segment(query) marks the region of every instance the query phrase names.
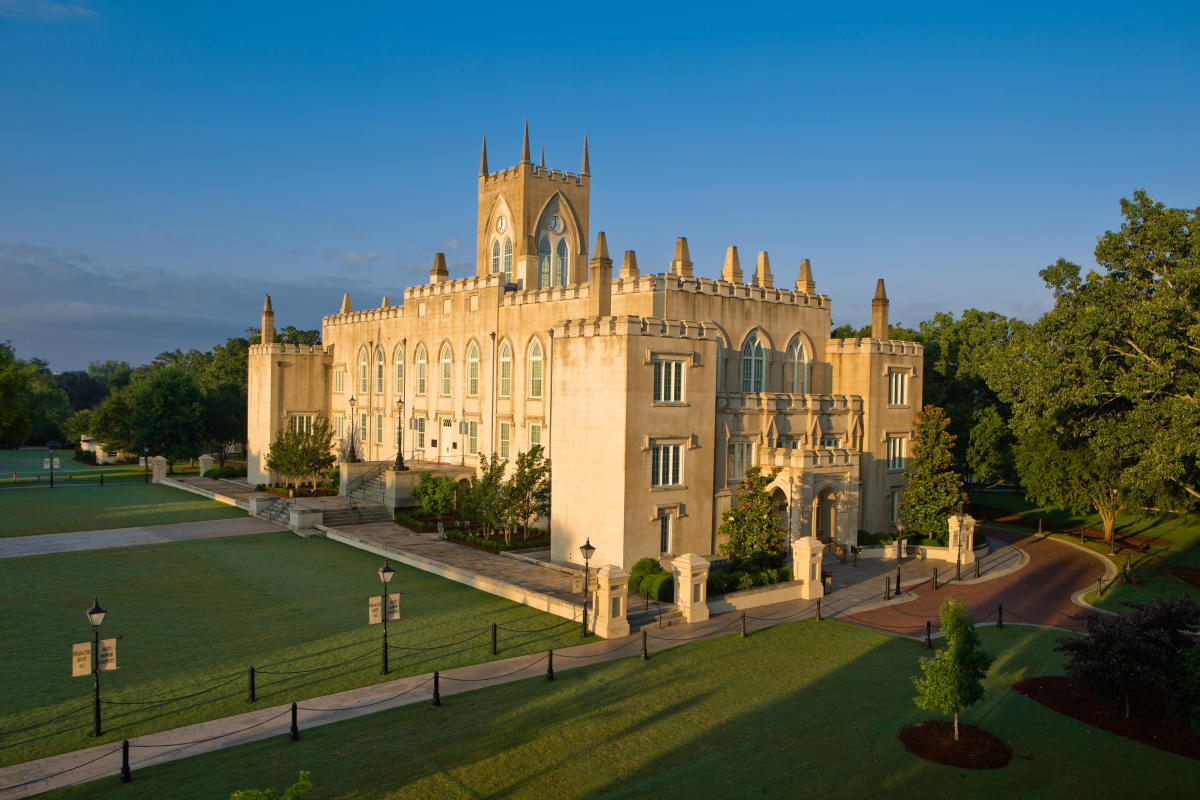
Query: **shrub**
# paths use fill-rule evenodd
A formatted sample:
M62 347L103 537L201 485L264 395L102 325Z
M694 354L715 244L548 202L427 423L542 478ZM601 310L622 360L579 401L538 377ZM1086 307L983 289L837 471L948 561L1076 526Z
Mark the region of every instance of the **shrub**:
M754 576L749 573L741 572L739 577L736 585L738 590L748 590L755 587L755 583Z
M649 575L644 578L641 585L641 592L656 600L662 602L674 602L674 580L672 574L662 571L660 566L660 572Z
M221 477L221 469L217 467L213 467L208 470L204 473L203 477L211 479L217 479Z
M1189 725L1193 732L1200 736L1200 646L1192 646L1178 659L1178 669L1177 684L1180 702L1176 708L1177 717Z
M707 589L709 597L726 593L730 584L730 577L728 573L718 570L711 570L708 575L707 582Z
M329 483L336 487L340 486L340 468L334 467L328 474L328 479ZM244 470L242 475L245 475Z
M630 574L630 578L628 586L629 592L633 593L642 592L642 584L647 576L663 572L662 567L656 559L647 557L636 562L632 568Z

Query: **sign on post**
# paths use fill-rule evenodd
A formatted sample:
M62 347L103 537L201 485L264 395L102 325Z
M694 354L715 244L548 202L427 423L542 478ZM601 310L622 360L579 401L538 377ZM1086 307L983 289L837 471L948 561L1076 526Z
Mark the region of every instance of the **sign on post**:
M382 598L379 596L373 596L369 598L369 624L379 624L383 621L382 612ZM399 594L389 594L387 597L387 617L389 621L400 619L399 606Z
M100 640L99 659L99 668L101 672L110 671L114 671L117 669L116 652L116 638Z
M52 459L47 457L43 459L43 469L51 469L51 462L53 462L53 468L57 469L60 468L60 459L56 457Z
M89 641L84 643L77 643L72 645L72 677L86 676L91 673L91 667L92 645Z

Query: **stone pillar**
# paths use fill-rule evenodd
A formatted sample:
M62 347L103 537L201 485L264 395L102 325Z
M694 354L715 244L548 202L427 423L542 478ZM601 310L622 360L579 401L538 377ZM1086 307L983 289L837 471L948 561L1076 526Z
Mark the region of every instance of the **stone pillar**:
M822 597L824 593L824 587L822 577L822 552L825 545L818 539L814 537L803 537L792 542L793 568L793 576L795 580L801 581L801 599L812 600Z
M710 566L708 560L694 553L687 553L678 557L671 562L673 568L675 600L683 615L685 622L698 622L709 619L709 610L707 604L707 577Z
M628 635L630 631L627 615L628 574L617 565L604 565L596 573L597 588L595 593L594 632L601 637L610 638Z
M167 459L162 456L156 456L151 458L152 483L161 483L166 479L167 467Z
M274 495L262 494L257 494L249 497L248 501L249 511L250 515L256 517L263 513L267 507L276 502L279 498Z
M956 560L959 553L963 564L972 563L975 559L973 549L973 536L976 522L974 518L967 514L963 514L950 516L948 522L949 535L948 546L951 556L951 560Z
M203 454L198 458L199 468L199 472L202 477L208 470L213 468L214 464L214 460L212 456L207 454Z

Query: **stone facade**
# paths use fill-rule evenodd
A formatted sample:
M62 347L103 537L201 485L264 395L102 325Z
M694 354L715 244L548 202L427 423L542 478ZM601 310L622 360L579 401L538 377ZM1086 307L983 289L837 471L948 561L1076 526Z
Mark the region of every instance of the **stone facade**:
M719 523L746 466L780 467L771 489L792 537L856 543L858 529L889 530L915 413L921 407L921 345L887 340L887 298L880 280L872 306L872 338L830 341L830 299L816 291L809 262L802 261L792 288L778 288L766 252L743 274L736 247L727 251L721 279L695 278L686 239L679 238L664 271L642 274L631 250L615 275L603 231L588 255L590 173L586 143L578 174L532 165L527 139L517 166L489 173L485 144L480 167L476 271L471 277L451 279L439 253L427 284L404 289L402 303L355 311L347 294L338 312L322 320L322 346L275 344L269 297L263 311L263 343L250 348L248 481L269 482L263 459L276 430L322 415L332 419L339 448L371 462L394 460L401 429L406 459L473 467L484 453L515 456L539 442L552 460L552 559L578 563L580 544L590 536L600 563L628 568L640 558L717 553Z

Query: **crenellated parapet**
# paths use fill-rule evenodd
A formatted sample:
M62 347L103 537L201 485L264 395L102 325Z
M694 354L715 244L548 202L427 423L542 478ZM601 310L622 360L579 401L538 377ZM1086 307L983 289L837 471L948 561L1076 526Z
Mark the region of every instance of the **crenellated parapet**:
M852 355L865 353L917 357L923 356L923 345L918 342L864 338L860 339L828 339L827 344L827 353L831 355Z
M564 321L553 328L554 338L586 338L604 336L647 336L697 340L715 340L719 338L719 332L714 325L693 321L664 319L631 315L623 315Z
M276 342L277 343L251 345L248 350L249 354L254 355L307 356L320 356L332 352L332 347L320 345L285 344Z

